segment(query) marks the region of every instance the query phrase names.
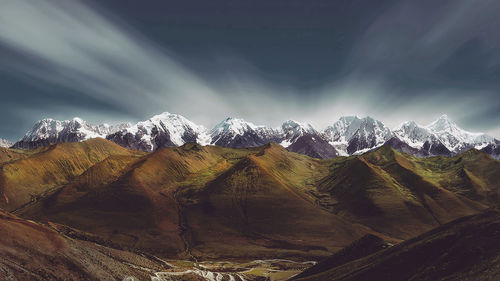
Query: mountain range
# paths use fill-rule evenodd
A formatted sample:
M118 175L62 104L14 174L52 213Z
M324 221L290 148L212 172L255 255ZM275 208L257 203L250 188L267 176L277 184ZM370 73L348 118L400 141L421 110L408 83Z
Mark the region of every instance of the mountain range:
M237 148L257 147L271 142L278 143L290 151L307 155L312 157L326 159L340 156L357 155L387 144L399 151L405 152L418 157L439 156L452 156L472 148L479 149L498 159L500 155L500 141L483 133L474 133L463 130L445 115L425 127L412 121L404 122L398 127L392 130L378 120L369 117L345 116L321 131L315 129L312 125L291 120L286 121L278 128L256 125L239 118L227 118L210 130L194 123L180 115L166 112L136 124L124 123L116 125L92 125L79 118L63 121L44 119L38 122L27 132L23 138L14 144L13 148L29 149L62 142L76 142L98 137L110 140L126 148L150 152L164 147L179 146L192 141L202 145L216 145L224 147Z
M83 141L58 143L32 149L0 148L0 233L5 239L0 239L0 277L32 275L41 280L63 279L86 280L94 274L103 274L101 280L123 280L123 274L151 275L159 270L173 272L162 280L239 280L226 271L220 279L200 277L187 278L184 274L210 275L198 261L242 261L244 266L236 266L245 280L269 280L258 276L264 270L247 261L285 259L299 262L316 261L329 257L354 241L367 235L379 237L387 245L394 245L459 218L480 213L500 206L500 162L474 148L451 157L435 157L419 158L396 150L386 144L362 154L323 160L292 152L274 142L251 148L229 148L216 145L202 145L191 142L178 146L159 148L151 152L128 149L102 137ZM405 246L394 246L396 253L383 251L373 264L378 265L388 255L397 263L399 257L405 257ZM161 261L165 259L196 263L191 269L174 268ZM414 245L417 258L422 248L427 249L421 262L434 255L434 250L425 248L430 238ZM490 238L479 235L482 248ZM467 241L475 241L466 232L457 232L465 235ZM387 272L382 262L377 274ZM220 264L211 271L225 271ZM443 237L455 237L445 229ZM324 280L320 269L320 277L305 280ZM467 242L474 253L480 251ZM444 248L450 244L440 238ZM497 228L491 234L499 236ZM470 262L471 267L482 262ZM372 250L380 250L377 243ZM331 267L323 268L329 274ZM44 270L32 271L39 266Z
M61 121L48 118L36 122L32 129L25 134L22 138L13 145L14 148L31 149L44 146L55 143L72 142L77 142L87 140L93 138L105 138L110 134L115 132L132 126L131 124L127 123L116 125L101 124L99 125L92 125L81 119L81 118L76 117L71 120L67 120Z

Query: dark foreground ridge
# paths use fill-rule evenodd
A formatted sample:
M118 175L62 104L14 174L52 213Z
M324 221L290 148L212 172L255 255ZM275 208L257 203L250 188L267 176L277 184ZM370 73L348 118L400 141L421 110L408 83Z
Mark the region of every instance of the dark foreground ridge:
M499 280L500 274L500 218L499 211L488 211L481 214L464 217L456 220L397 245L386 249L381 249L372 255L372 250L384 247L380 239L372 236L364 237L342 250L293 278L292 280L312 281L365 280L483 280Z

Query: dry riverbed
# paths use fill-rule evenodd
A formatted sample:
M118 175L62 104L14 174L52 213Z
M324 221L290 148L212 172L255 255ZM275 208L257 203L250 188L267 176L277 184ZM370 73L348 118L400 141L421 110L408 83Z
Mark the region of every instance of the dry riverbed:
M257 260L239 263L226 261L209 261L199 262L172 260L166 260L165 263L171 267L163 272L151 272L151 281L175 281L173 280L194 281L256 281L265 280L276 281L285 280L301 272L316 263L314 261L302 262L280 259L273 259L271 260ZM131 276L124 279L124 281L132 281L139 280Z

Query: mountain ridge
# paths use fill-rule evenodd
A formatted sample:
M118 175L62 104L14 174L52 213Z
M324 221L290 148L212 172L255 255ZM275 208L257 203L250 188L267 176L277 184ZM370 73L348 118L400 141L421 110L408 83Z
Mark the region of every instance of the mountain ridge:
M500 150L497 139L482 133L472 133L462 129L445 114L425 127L413 121L407 121L392 130L379 121L370 117L344 116L321 131L315 129L312 125L291 120L284 121L280 127L274 128L262 125L256 125L243 119L228 117L209 130L192 122L181 115L165 112L135 124L125 123L114 125L91 125L79 118L68 121L61 121L50 119L42 119L20 140L13 145L14 148L35 148L52 143L81 141L96 137L105 138L127 148L145 151L154 151L162 147L179 146L191 142L196 142L202 145L216 145L224 147L242 148L259 146L272 142L278 143L291 151L317 158L327 159L339 156L358 155L379 147L386 143L399 150L419 157L440 156L452 156L472 148L482 149L496 159L500 158Z
M387 280L496 280L500 272L497 267L500 249L496 242L500 228L500 212L493 210L488 210L479 214L462 217L394 246L389 246L381 239L375 236L366 236L307 270L291 278L290 280L312 281Z

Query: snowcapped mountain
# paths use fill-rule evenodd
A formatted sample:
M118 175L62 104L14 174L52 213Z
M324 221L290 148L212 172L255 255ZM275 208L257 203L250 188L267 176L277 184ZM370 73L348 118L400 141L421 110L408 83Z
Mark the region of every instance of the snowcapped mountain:
M472 133L462 129L446 115L442 115L437 120L426 126L422 126L412 121L405 122L393 131L396 137L403 142L416 149L425 156L440 155L450 156L464 151L471 148L482 148L495 141L495 139L483 133Z
M196 142L200 144L205 145L210 143L210 137L204 127L197 125L180 115L165 112L149 119L110 134L105 138L127 148L146 151L153 151L159 148L173 146L179 146L189 142Z
M430 124L426 128L435 134L444 145L451 151L455 153L459 153L471 148L471 146L476 146L484 144L493 142L494 138L482 133L475 133L469 132L459 128L457 124L449 119L447 115L442 115L440 118Z
M244 120L236 118L227 118L215 126L210 132L211 140L210 144L226 147L240 148L247 147L254 147L266 144L270 142L278 142L280 135L280 131L278 130L263 126L258 126Z
M494 158L500 160L500 140L496 140L493 142L489 143L482 147L480 146L476 147L476 149L478 149L486 153L491 155Z
M258 146L273 142L279 143L290 151L299 153L318 158L332 158L339 155L336 151L312 125L291 120L284 122L280 128L272 128L264 126L257 126L241 119L231 118L227 118L212 129L211 134L212 140L211 144L220 146L237 148Z
M319 135L318 131L315 130L311 124L298 122L293 120L287 120L282 124L281 129L281 139L282 137L281 145L285 147L289 147L289 146L297 141L297 139L305 135Z
M317 131L311 124L298 122L293 120L288 120L283 123L280 129L281 134L279 143L290 151L306 155L317 158L332 158L338 156L338 153L333 146L328 143L323 134Z
M12 143L6 140L0 138L0 147L5 148L7 148L12 146Z
M100 124L94 127L95 128L94 130L100 135L105 137L108 135L124 129L132 126L132 124L128 122L123 123L110 125L106 123Z
M272 142L278 143L291 151L319 158L329 158L363 153L385 144L389 145L398 150L420 157L439 155L450 156L474 148L479 149L497 158L500 154L500 146L499 141L485 134L468 132L462 129L445 115L425 127L412 121L405 122L392 131L381 122L370 117L344 116L323 131L316 130L312 125L291 120L286 121L278 128L259 126L239 118L228 118L219 123L210 131L192 122L180 115L166 112L134 125L127 123L116 125L92 125L79 118L64 121L45 119L38 121L22 139L14 144L13 148L34 148L60 142L76 142L98 137L105 138L127 148L148 151L154 151L159 148L171 146L179 146L189 142L196 142L202 145L216 145L226 147L240 148L260 146ZM0 145L8 145L0 141Z
M13 147L16 148L29 149L48 145L53 143L68 142L77 142L97 137L104 138L110 133L120 129L128 125L129 124L112 125L103 124L95 126L88 123L80 118L76 117L71 120L67 120L61 121L48 118L38 121L31 130L26 133L21 140L15 143Z
M428 128L420 125L413 121L406 121L393 131L394 137L410 147L412 151L408 150L400 149L399 145L390 145L397 149L420 157L432 156L437 155L448 156L452 156L452 151L445 146L434 132ZM398 142L395 139L390 141L394 144Z
M370 117L360 118L356 116L346 116L342 117L331 126L327 127L323 132L329 143L337 149L341 155L346 155L359 154L375 148L382 145L392 137L392 131L381 122Z

